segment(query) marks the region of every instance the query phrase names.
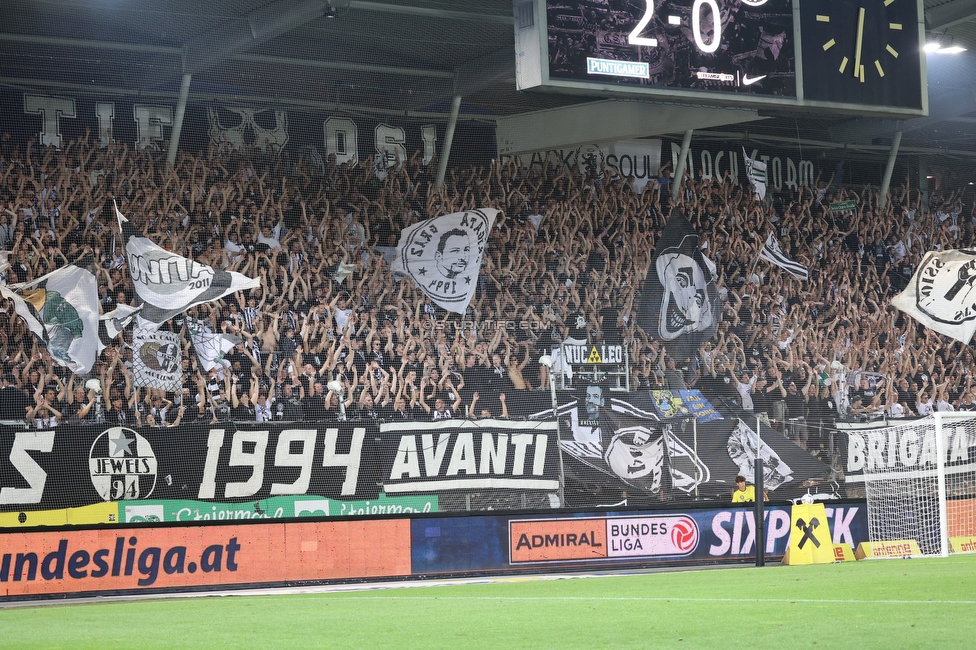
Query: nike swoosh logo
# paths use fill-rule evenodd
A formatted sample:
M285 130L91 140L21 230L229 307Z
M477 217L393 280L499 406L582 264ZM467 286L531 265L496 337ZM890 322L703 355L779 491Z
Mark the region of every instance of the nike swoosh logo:
M742 83L745 87L756 83L767 77L767 75L758 76L758 77L751 78L747 75L744 74L742 78Z

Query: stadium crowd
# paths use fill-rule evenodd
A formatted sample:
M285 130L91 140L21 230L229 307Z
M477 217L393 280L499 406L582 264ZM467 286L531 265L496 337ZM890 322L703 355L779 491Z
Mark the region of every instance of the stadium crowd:
M734 410L767 414L780 428L791 419L824 424L839 416L900 417L939 410L976 408L972 350L920 326L889 305L928 249L970 247L976 227L976 205L965 211L959 192L923 198L918 188L897 187L882 209L877 188L845 189L819 177L817 184L758 201L749 185L726 178L687 178L677 205L670 203L668 167L638 195L626 179L554 167L521 168L513 161L450 170L443 188L434 190L431 170L415 155L404 164L378 171L371 162L319 168L285 155L208 151L194 156L183 151L170 169L159 151L81 139L58 150L4 135L0 140L0 249L10 252L2 283L26 282L93 253L102 311L135 301L111 201L160 246L203 263L261 278L261 288L189 309L188 314L242 339L221 369L202 372L181 316L163 326L183 334L184 390L172 393L133 386L131 333L101 351L94 372L102 384L107 420L166 427L193 420L374 418L519 417L530 390L549 390L547 368L537 361L566 337L627 344L632 389L696 387ZM674 359L635 322L640 292L656 243L672 206L682 210L699 232L707 255L717 264L724 315L716 336L692 359ZM474 299L464 316L437 309L409 279L393 276L389 262L402 228L423 218L488 206L501 210L488 243ZM48 425L92 417L101 397L53 361L9 307L0 316L0 358L5 386L23 397L4 401L3 413ZM786 255L810 268L807 282L757 258L768 233L774 233ZM858 211L832 215L829 202L855 199Z

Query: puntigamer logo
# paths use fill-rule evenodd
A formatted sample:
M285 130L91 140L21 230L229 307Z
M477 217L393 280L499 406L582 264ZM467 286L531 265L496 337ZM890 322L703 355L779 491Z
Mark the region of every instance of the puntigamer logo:
M152 493L155 486L157 471L157 463L155 455L148 441L133 430L123 427L114 427L105 431L96 438L91 448L89 460L89 469L93 485L100 496L106 501L111 501L148 498Z

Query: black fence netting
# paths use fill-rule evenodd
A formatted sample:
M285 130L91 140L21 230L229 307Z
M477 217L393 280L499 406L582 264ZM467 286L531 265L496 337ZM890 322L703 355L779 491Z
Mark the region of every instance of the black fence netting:
M39 33L5 41L11 64L40 66L52 54L66 59L62 71L0 88L0 247L3 251L0 369L0 509L23 525L35 512L92 508L95 521L364 514L442 510L527 509L728 500L737 474L752 480L755 457L762 457L771 497L785 500L810 492L844 496L842 446L832 431L835 419L919 414L940 404L973 408L972 349L919 326L890 305L929 250L973 246L972 195L950 189L925 194L897 180L883 203L876 188L851 186L865 164L784 146L774 149L711 137L695 141L680 191L671 197L679 143L668 137L499 157L492 111L511 113L546 102L513 93L504 107L485 82L465 97L442 183L438 175L453 96L464 86L452 71L403 72L426 65L422 45L403 55L397 70L379 65L388 43L364 39L391 27L375 15L339 29L324 16L311 27L345 41L344 61L296 74L293 55L312 46L300 40L269 42L262 54L237 54L194 74L184 112L178 111L179 49L153 40L138 57L103 40L30 46ZM102 48L128 74L85 76L72 48ZM455 29L429 34L431 47L493 51L488 28L459 41ZM111 84L154 73L166 81L139 95ZM192 29L202 32L219 25L213 15Z

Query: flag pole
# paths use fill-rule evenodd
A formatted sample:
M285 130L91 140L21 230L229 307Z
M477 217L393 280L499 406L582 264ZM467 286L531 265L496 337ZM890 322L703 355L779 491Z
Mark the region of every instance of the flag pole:
M765 562L765 536L764 513L764 473L761 452L761 437L760 428L761 422L759 417L756 417L756 452L754 465L755 509L756 567L763 567Z

